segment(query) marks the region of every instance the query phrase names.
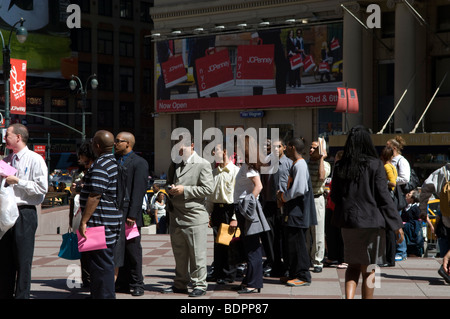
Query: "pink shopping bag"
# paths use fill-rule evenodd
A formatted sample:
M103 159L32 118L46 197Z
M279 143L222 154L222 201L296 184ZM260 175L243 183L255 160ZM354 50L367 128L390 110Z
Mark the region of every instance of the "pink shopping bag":
M83 252L95 250L106 249L105 227L103 226L96 227L86 228L86 238L83 238L80 234L77 229L78 245L79 252Z
M136 223L133 224L133 226L129 226L126 222L125 227L125 231L126 239L129 240L136 237L140 236L140 234L137 227Z

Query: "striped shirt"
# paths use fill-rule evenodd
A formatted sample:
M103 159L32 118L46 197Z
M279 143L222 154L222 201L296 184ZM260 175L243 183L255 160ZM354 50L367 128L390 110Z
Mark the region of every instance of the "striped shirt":
M97 194L102 194L100 201L95 211L87 223L87 227L105 226L106 244L110 247L114 245L119 237L122 218L122 214L118 210L115 203L116 198L117 180L118 172L117 163L113 154L103 154L97 159L89 169L84 177L84 184L80 194L80 205L83 212L84 210L90 193Z
M325 172L325 179L320 181L319 176L319 167L320 161L314 161L310 160L308 163L308 166L310 174L312 185L314 195L320 195L324 193L324 187L326 182L326 178L330 175L331 171L331 166L327 161L323 161Z

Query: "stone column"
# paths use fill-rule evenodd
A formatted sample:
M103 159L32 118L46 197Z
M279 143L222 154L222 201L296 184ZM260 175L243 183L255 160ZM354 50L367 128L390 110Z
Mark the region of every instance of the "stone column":
M404 3L399 3L396 5L395 18L395 88L394 93L395 105L397 104L405 90L408 88L408 91L398 108L394 116L394 125L395 129L402 128L404 133L408 133L414 128L415 122L415 80L407 88L414 75L416 66L415 51L416 50L415 41L416 34L415 33L415 18Z
M363 83L362 69L363 67L363 59L362 40L364 29L354 17L350 15L347 11L343 9L344 18L343 33L343 59L344 63L343 72L343 86L347 86L349 88L356 88L359 99L359 113L353 114L347 114L343 113L343 131L347 131L357 124L363 124L363 118L362 113L364 110L364 104L362 91ZM361 19L360 5L354 2L352 3L344 3L345 7L351 11L355 16Z

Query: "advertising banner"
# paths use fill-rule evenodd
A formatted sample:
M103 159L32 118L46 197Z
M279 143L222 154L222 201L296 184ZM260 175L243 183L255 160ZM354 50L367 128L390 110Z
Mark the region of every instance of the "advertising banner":
M26 115L26 81L27 65L27 61L23 60L14 59L10 59L11 63L10 82L10 114Z
M196 60L196 67L198 86L200 96L203 97L217 92L233 85L234 81L228 50L214 51L214 52Z
M185 67L182 56L180 55L178 56L174 56L170 58L166 62L162 63L162 69L164 77L165 87L168 88L172 87L178 84L187 80L187 75Z
M274 86L274 45L240 45L237 50L237 55L236 86Z
M156 68L156 112L192 112L214 110L233 110L274 108L323 107L335 108L338 101L337 87L343 87L343 22L335 22L290 28L270 29L191 37L157 41L156 46L157 63ZM173 67L178 65L187 72L187 80L178 83L176 76L167 78L167 62ZM169 60L176 56L180 64ZM291 58L292 52L303 52ZM300 35L292 38L293 33ZM183 68L180 61L184 61Z
M46 157L46 145L34 145L34 149L33 150L44 158L45 161Z

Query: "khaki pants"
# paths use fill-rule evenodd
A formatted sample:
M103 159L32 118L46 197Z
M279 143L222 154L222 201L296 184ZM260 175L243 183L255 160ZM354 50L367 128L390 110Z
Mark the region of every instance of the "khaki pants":
M316 208L317 222L319 224L310 227L307 238L307 247L311 247L310 255L312 263L314 267L323 267L322 260L324 259L325 249L325 211L326 203L325 196L323 195L314 199Z
M175 260L175 272L174 287L180 289L187 289L189 282L192 282L193 288L201 289L206 291L207 287L207 232L208 234L207 224L183 227L170 224L170 235L173 253Z

